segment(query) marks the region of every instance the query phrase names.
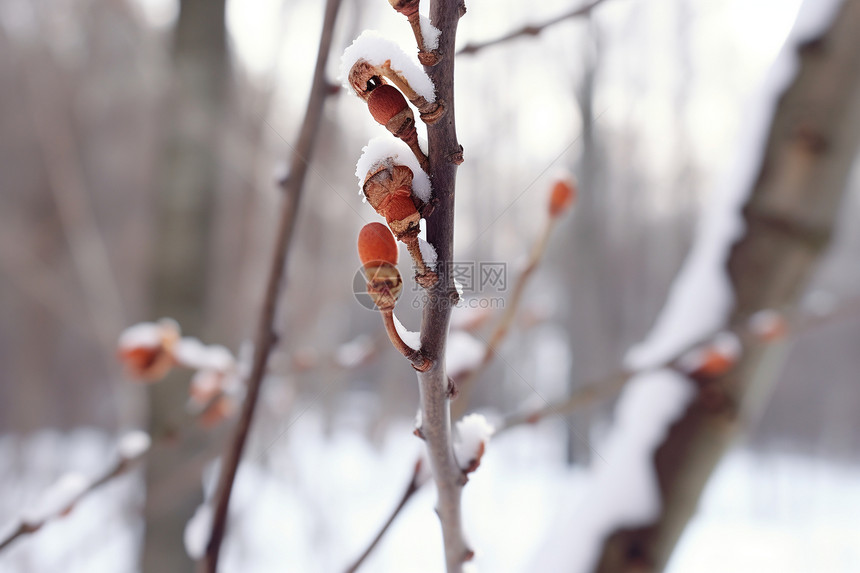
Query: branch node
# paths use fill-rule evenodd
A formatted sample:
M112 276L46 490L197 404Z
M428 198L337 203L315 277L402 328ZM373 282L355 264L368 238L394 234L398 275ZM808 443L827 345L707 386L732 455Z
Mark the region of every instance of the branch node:
M463 156L464 149L462 145L458 145L458 149L448 155L447 159L456 165L461 165L464 161L464 154Z

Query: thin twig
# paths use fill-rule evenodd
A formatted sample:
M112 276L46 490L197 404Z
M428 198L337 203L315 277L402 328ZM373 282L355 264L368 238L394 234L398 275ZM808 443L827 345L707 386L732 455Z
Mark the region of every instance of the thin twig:
M327 0L324 18L311 90L298 141L292 153L290 175L282 183L284 195L278 230L256 337L253 365L247 384L247 392L240 419L222 465L214 500L214 511L211 535L204 556L199 565L199 571L215 573L221 545L225 534L227 517L231 492L253 419L262 382L267 366L270 354L278 339L274 329L278 301L306 173L317 135L328 84L324 73L332 41L335 23L341 0Z
M380 311L389 339L394 347L405 357L408 359L415 369L422 372L428 370L433 364L418 350L416 350L405 343L399 334L395 325L393 311L389 309Z
M412 475L408 484L403 493L399 502L379 531L362 554L356 560L351 566L346 569L346 573L355 573L379 543L394 521L401 511L412 497L426 482L422 468L423 463L420 457L415 463Z
M510 331L511 326L520 306L526 285L543 258L551 235L557 221L557 217L549 217L538 241L534 246L526 266L520 274L510 297L506 302L504 312L490 336L480 363L461 379L457 381L458 399L453 406L454 418L458 418L466 411L475 382L491 363L499 346Z
M486 41L469 43L458 51L458 54L467 55L474 54L486 48L507 42L518 37L529 36L537 36L545 29L572 18L581 17L589 15L593 9L604 2L606 0L594 0L588 4L578 7L544 22L539 24L526 25L496 38Z
M427 126L430 168L429 172L438 206L427 218L427 240L437 249L439 280L429 290L423 312L421 335L421 351L433 364L429 371L418 373L422 420L419 430L425 441L430 466L438 494L436 509L441 525L447 573L461 573L463 563L474 556L463 535L461 512L461 492L466 480L453 455L449 388L444 359L451 309L458 297L449 268L453 253L454 203L457 167L463 158L463 150L457 141L454 107L454 65L456 32L459 19L465 10L463 3L449 0L432 0L430 8L431 23L441 31L438 49L440 60L434 67L424 67L435 87L437 99L446 102L448 112L439 120Z
M125 474L133 465L144 457L145 453L133 458L120 457L114 465L99 477L88 484L85 489L72 498L65 506L55 513L38 520L32 521L20 519L18 524L10 533L0 540L0 552L7 548L17 539L40 530L48 522L65 516L70 511L83 499L100 487L117 477Z

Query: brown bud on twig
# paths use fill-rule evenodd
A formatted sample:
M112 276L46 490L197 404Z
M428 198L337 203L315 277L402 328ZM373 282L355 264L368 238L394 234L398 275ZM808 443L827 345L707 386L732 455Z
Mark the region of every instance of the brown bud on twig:
M407 17L414 34L418 48L418 58L422 65L427 66L435 66L440 60L438 52L435 50L428 51L423 33L421 27L419 10L420 0L388 0L395 10Z
M421 286L428 288L437 282L438 276L425 262L420 249L418 235L420 231L420 215L416 203L420 203L412 192L413 171L408 167L403 165L388 166L381 164L378 169L367 176L363 188L366 197L373 208L384 217L395 236L406 245L417 269L416 280Z
M371 223L362 228L358 240L358 246L359 256L363 264L367 282L367 291L377 309L384 311L393 309L402 290L402 279L396 265L398 256L396 244L389 230L380 223Z
M380 66L376 66L363 59L359 59L353 65L349 74L349 82L356 94L366 101L375 90L382 86L387 85L386 79L396 86L419 111L422 121L427 124L432 124L439 120L445 113L445 107L443 102L437 98L435 102L429 102L426 98L415 91L401 73L391 68L390 59Z
M565 213L575 203L577 196L577 187L572 179L560 179L554 185L551 192L549 203L549 213L551 217L555 218Z
M176 364L173 349L180 337L179 325L171 319L162 319L156 323L140 323L125 330L120 336L118 346L118 357L128 375L138 380L149 382L154 382L162 379Z
M388 85L382 85L373 90L367 100L368 108L376 121L385 127L391 133L406 143L410 148L424 170L429 171L429 160L420 147L413 113L402 94L395 87Z

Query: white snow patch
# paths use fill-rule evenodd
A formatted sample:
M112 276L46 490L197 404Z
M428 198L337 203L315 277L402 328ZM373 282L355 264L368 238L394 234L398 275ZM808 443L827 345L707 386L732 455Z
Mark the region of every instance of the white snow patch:
M69 472L60 477L54 484L45 491L34 506L24 511L21 516L24 523L31 525L38 525L70 508L89 486L90 482L83 474L76 472Z
M600 457L589 467L581 506L567 512L560 518L568 522L551 529L556 532L548 539L546 552L554 565L548 566L542 562L532 570L556 570L563 563L566 571L583 572L591 570L606 536L619 527L633 527L647 523L657 517L660 507L660 496L653 464L654 451L663 439L669 426L682 414L693 395L693 388L683 376L668 370L659 370L633 377L624 388L616 406L614 423L604 443L595 450ZM569 531L576 531L577 535L571 536Z
M136 459L148 451L151 445L151 438L149 434L141 430L132 430L122 435L118 442L118 451L120 456L125 460Z
M397 164L406 166L413 172L412 193L425 203L429 201L432 194L431 185L429 177L420 166L415 156L407 144L396 138L389 136L382 136L371 139L363 149L362 154L356 165L356 176L358 180L359 193L364 197L363 189L364 181L368 173L383 165L390 168Z
M824 31L825 27L833 18L840 4L839 0L807 0L801 7L794 27L768 75L757 97L749 107L733 166L711 192L693 248L670 291L667 302L654 327L644 341L630 350L626 358L626 366L633 370L654 368L669 361L683 350L722 326L733 303L733 295L725 269L731 247L744 231L740 211L753 187L762 159L770 125L778 99L796 75L798 67L797 50L799 45Z
M446 370L449 376L455 376L473 370L478 367L482 361L486 350L486 344L478 339L463 331L454 330L449 335L446 352Z
M201 370L212 370L220 372L225 372L235 367L235 360L231 352L225 347L221 345L206 345L196 338L190 337L183 337L176 344L173 351L176 361L189 368Z
M424 43L424 51L432 51L438 48L441 31L433 25L427 16L421 15L420 18L420 25Z
M186 525L183 536L186 552L193 560L199 560L204 556L211 532L214 510L208 502L200 505Z
M423 259L426 266L433 270L435 270L438 257L435 247L430 243L419 237L418 242L419 248Z
M392 315L395 327L398 334L404 342L408 346L414 350L419 350L421 347L420 336L420 332L415 332L407 330L395 315Z
M453 446L455 458L463 471L468 468L471 462L477 459L483 454L482 449L486 449L487 444L495 429L482 414L473 413L465 416L456 424L456 435Z
M749 318L747 326L751 333L760 338L766 338L774 335L780 332L784 327L785 323L781 314L775 310L769 309L765 309L755 313Z
M162 342L162 329L158 324L151 322L142 322L134 325L124 330L121 334L118 341L119 349L142 348L156 348L160 346Z
M340 78L345 88L353 92L348 80L350 71L355 63L362 59L375 66L381 66L390 61L391 69L400 73L406 80L414 91L432 103L436 99L434 86L428 75L424 72L416 60L406 54L396 43L373 30L364 30L344 52L341 59Z

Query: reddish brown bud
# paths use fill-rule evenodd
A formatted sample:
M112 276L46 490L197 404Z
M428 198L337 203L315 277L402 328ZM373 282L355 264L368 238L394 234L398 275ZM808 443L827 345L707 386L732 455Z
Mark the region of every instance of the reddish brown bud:
M560 179L554 185L551 192L549 203L549 212L551 217L558 217L567 211L573 204L576 200L577 196L577 189L574 182L569 179Z
M396 266L398 259L398 250L397 245L390 231L384 224L378 222L374 222L364 226L359 233L358 242L358 249L359 257L363 265L367 265L374 262L385 262Z
M368 108L376 121L394 132L389 125L393 118L398 118L398 125L392 127L400 127L402 123L410 122L414 124L414 116L405 98L398 89L390 85L386 84L378 87L371 91L367 100ZM400 118L401 113L404 117Z
M176 363L173 353L173 349L180 336L180 331L178 325L170 319L164 319L156 323L141 323L128 328L120 336L118 347L118 357L129 376L143 381L154 382L163 378L172 368Z

